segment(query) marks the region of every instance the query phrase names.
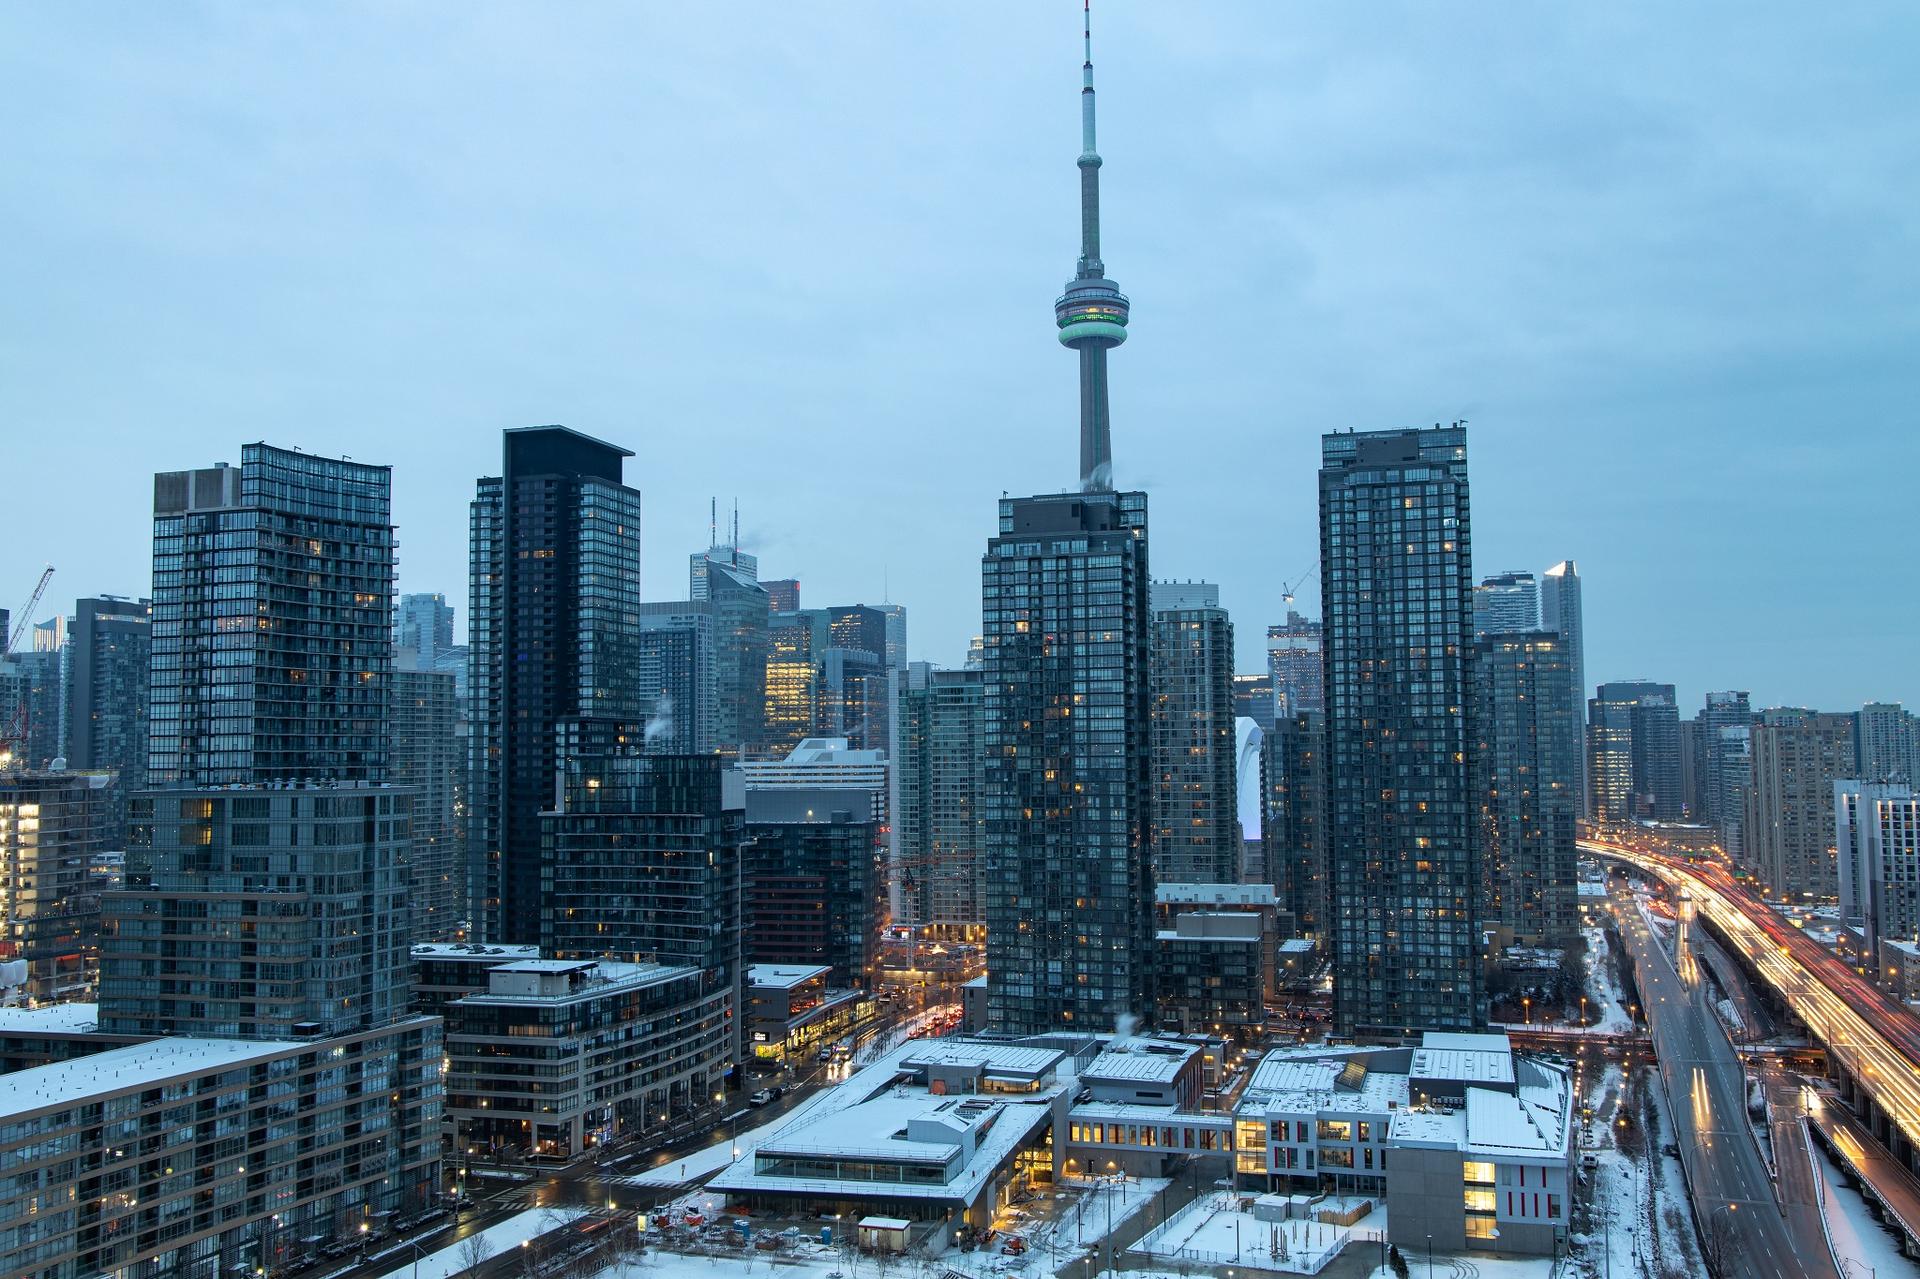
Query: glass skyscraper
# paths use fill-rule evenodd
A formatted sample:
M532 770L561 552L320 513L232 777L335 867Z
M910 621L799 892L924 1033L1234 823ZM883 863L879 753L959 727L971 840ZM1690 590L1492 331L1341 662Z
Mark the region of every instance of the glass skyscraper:
M1471 746L1469 665L1473 617L1466 431L1459 426L1326 435L1319 478L1329 793L1329 856L1336 1026L1344 1032L1474 1028L1486 1024L1478 928L1480 881L1469 758Z
M468 848L475 885L474 923L488 940L523 944L538 941L540 929L540 815L555 795L556 735L561 720L581 717L640 723L655 707L643 702L639 681L641 494L622 483L622 465L629 452L558 425L505 431L502 476L479 479L471 510L469 703L472 788Z
M1156 882L1237 883L1244 840L1238 819L1232 622L1219 603L1218 587L1204 583L1153 583L1150 589L1152 616L1151 734L1155 791L1153 856Z
M1145 493L1086 492L1001 500L1000 529L983 558L984 685L989 1025L1001 1033L1028 1034L1060 1029L1107 1030L1122 1015L1151 1016L1152 908L1147 502Z
M984 745L984 687L978 670L936 670L916 661L897 674L892 758L895 793L891 806L894 864L902 887L901 922L976 925L984 920L985 860L983 855L985 750Z
M1486 887L1481 919L1508 932L1510 945L1567 946L1577 939L1575 820L1581 733L1571 711L1572 675L1563 640L1555 633L1530 630L1482 633L1476 644L1474 709L1476 785L1480 800L1481 855Z

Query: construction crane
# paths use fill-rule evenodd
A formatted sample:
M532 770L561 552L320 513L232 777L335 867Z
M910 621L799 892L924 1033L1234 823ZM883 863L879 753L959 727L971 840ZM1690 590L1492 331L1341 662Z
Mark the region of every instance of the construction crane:
M0 638L5 647L0 647L0 657L8 656L16 649L31 623L31 615L38 605L55 570L50 563L45 567L24 607L20 611L18 622L8 634Z
M0 766L10 765L25 751L28 732L28 698L23 695L9 716L0 708L0 741ZM54 572L54 567L50 564L45 567L11 631L0 636L0 662L12 654L32 624L31 618L41 599Z

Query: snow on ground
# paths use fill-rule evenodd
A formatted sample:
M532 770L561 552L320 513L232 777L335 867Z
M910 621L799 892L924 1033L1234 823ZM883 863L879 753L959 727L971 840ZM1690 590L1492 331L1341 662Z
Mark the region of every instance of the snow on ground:
M779 1276L783 1279L823 1279L836 1274L845 1279L879 1279L884 1271L873 1256L848 1256L836 1250L821 1249L817 1255L797 1259L784 1257L776 1263L753 1253L713 1256L683 1254L650 1249L643 1258L615 1264L599 1272L593 1279L734 1279L750 1275ZM915 1268L897 1259L889 1263L885 1270L903 1278L915 1273Z
M586 1213L576 1207L525 1210L473 1237L485 1240L487 1257L494 1257L517 1248L526 1241L555 1229ZM470 1263L468 1239L419 1258L417 1273L420 1279L451 1279L467 1270ZM394 1267L383 1274L410 1279L416 1272L411 1249L389 1250L388 1255L396 1257Z
M1596 926L1582 930L1587 941L1585 983L1590 1002L1589 1013L1593 1020L1593 1032L1600 1034L1626 1034L1632 1031L1632 1022L1621 1003L1615 984L1609 946L1604 930Z
M1875 1279L1920 1279L1920 1264L1901 1255L1894 1235L1881 1225L1857 1189L1845 1184L1842 1172L1822 1146L1815 1164L1822 1188L1822 1214L1833 1250L1847 1276L1870 1274Z
M1043 1242L1063 1254L1077 1255L1089 1247L1105 1239L1111 1230L1118 1230L1134 1215L1147 1207L1171 1183L1167 1178L1128 1178L1124 1180L1101 1179L1097 1182L1084 1179L1063 1179L1062 1186L1079 1189L1080 1195L1073 1209L1061 1212L1058 1221L1025 1231L1030 1243Z
M1736 1006L1730 998L1723 998L1715 1002L1714 1007L1734 1042L1738 1043L1747 1031Z
M1200 1197L1127 1251L1171 1263L1206 1266L1243 1266L1286 1273L1317 1274L1344 1248L1355 1232L1351 1228L1307 1220L1267 1221L1233 1207L1243 1196L1215 1191ZM1372 1216L1364 1220L1373 1228Z

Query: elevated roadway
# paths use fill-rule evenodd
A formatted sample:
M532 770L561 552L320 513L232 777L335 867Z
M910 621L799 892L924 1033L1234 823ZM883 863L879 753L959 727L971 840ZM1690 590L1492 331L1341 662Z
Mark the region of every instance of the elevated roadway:
M1717 866L1695 864L1591 841L1581 841L1583 851L1633 867L1649 877L1689 891L1697 911L1750 970L1766 983L1877 1107L1891 1131L1908 1150L1920 1144L1920 1020L1747 892Z

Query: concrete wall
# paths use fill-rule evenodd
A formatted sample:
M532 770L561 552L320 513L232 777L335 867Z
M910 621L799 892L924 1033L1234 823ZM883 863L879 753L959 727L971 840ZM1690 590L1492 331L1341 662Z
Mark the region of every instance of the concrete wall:
M1430 1236L1435 1252L1458 1252L1466 1248L1463 1170L1463 1160L1459 1151L1398 1147L1392 1148L1387 1180L1387 1204L1389 1209L1390 1241L1408 1253L1411 1261L1414 1248L1423 1256Z

